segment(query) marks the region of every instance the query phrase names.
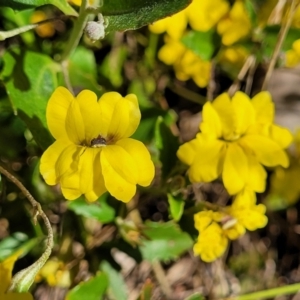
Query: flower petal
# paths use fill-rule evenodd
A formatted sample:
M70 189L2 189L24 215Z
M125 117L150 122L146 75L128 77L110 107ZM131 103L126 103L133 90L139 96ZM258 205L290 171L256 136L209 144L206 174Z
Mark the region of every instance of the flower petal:
M105 185L110 194L120 201L126 202L130 201L136 192L136 183L138 179L138 171L135 163L131 156L121 146L117 145L110 145L103 148L100 154L100 159Z
M253 155L247 155L249 171L248 172L247 186L254 191L261 193L265 191L266 185L266 183L267 173L263 167L257 160Z
M150 153L143 143L133 139L128 138L120 140L115 144L122 147L132 158L135 163L136 168L138 173L137 184L144 186L149 186L152 181L154 177L154 171L155 173L154 165L151 159Z
M95 138L100 134L101 124L102 126L102 120L100 119L101 113L100 107L97 102L97 95L93 92L88 90L84 90L79 93L76 99L79 105L82 118L84 124L85 138L87 145L90 145L90 141Z
M266 166L270 167L280 165L284 167L288 167L289 163L289 159L287 155L284 150L282 150L278 144L267 137L259 135L247 135L240 140L240 144L241 144L249 149L251 149L257 158L259 162Z
M65 122L67 135L72 142L77 145L81 145L85 143L85 127L81 112L81 108L77 100L73 100L70 105L67 113Z
M40 172L42 175L47 184L52 185L54 185L58 183L58 177L57 175L55 166L57 161L59 157L66 148L72 144L69 140L60 139L60 140L54 142L43 154L41 158L40 165Z
M231 101L229 96L228 93L224 93L220 95L212 102L213 109L214 108L217 112L218 114L222 124L222 136L226 138L226 137L231 135L234 130L235 126L235 118L233 109Z
M194 139L188 142L187 142L180 146L177 152L177 157L184 163L190 166L191 165L192 165L194 161L196 156L199 143L197 140L198 139Z
M213 138L217 138L221 137L222 133L222 126L220 118L218 114L210 102L207 102L203 107L202 113L203 121L200 125L200 129L203 134L210 136Z
M271 138L280 145L280 147L284 149L288 147L292 142L293 141L293 137L290 131L286 128L281 127L277 125L272 125L270 129L271 133Z
M255 112L251 103L250 99L245 93L241 92L236 92L234 96L232 98L232 105L234 110L235 116L235 122L236 126L235 130L235 134L240 135L244 134L252 123L253 125L255 121Z
M220 175L224 156L226 147L225 143L221 141L217 140L203 140L199 134L197 138L198 144L199 142L195 160L188 171L189 179L190 177L191 182L209 182L216 179Z
M82 194L82 192L80 190L80 180L79 173L78 171L74 171L76 172L66 174L65 176L61 178L60 182L61 184L61 188L63 196L68 200L74 200L81 196Z
M260 123L265 123L270 124L273 122L275 109L274 104L272 101L272 98L270 93L266 91L264 91L257 94L257 95L252 98L252 104L256 113L256 121Z
M248 164L246 155L243 150L238 144L234 143L230 143L227 149L224 162L224 167L222 177L224 184L229 194L235 194L242 190L246 183L248 172Z
M113 92L103 94L98 103L99 103L101 111L101 118L102 122L101 131L101 135L105 137L112 137L116 140L123 138L130 137L134 133L136 129L139 124L141 116L138 104L137 98L134 94L130 94L123 98L119 93Z
M64 87L58 87L53 93L50 98L47 105L46 116L48 127L52 135L55 139L64 138L68 137L65 128L65 123L67 112L71 103L74 99L73 95Z

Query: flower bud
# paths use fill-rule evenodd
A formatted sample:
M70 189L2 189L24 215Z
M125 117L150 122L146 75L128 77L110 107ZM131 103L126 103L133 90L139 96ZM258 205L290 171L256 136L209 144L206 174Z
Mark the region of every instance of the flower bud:
M88 21L86 26L85 28L85 32L86 34L93 42L97 40L102 39L105 37L105 28L103 22Z

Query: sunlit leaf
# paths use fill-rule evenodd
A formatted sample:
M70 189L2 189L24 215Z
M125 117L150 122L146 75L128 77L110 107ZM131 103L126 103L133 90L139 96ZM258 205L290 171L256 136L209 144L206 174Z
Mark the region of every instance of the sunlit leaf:
M21 10L42 6L47 4L51 4L55 6L60 9L60 10L66 14L73 15L77 16L77 12L70 6L66 0L1 0L0 3L0 8L1 6L5 7L9 7L16 10Z
M78 199L68 203L68 208L73 211L77 214L88 218L92 218L97 220L101 222L102 223L108 223L114 220L115 212L113 208L109 206L106 202L107 200L107 194L104 194L98 201L91 203L85 202L87 201L82 198Z
M168 195L169 210L172 217L175 221L179 221L180 220L184 210L185 201L180 197L174 197L172 194L168 193L167 197Z
M110 299L121 300L127 300L128 298L128 292L123 278L121 274L114 269L107 261L103 261L100 266L100 269L107 275L109 283L108 292L109 296Z
M166 223L146 222L144 227L143 233L145 237L142 241L142 246L139 247L142 253L143 258L151 262L156 261L167 261L172 259L176 259L180 255L191 248L193 244L191 237L186 233L181 231L178 225L172 221Z
M44 149L48 147L53 141L47 128L46 119L46 108L48 100L57 86L57 73L59 66L49 57L45 55L29 51L20 50L19 48L14 48L4 54L4 68L1 75L6 89L14 110L25 123L28 127L37 143Z
M82 282L76 286L67 294L65 299L68 300L83 300L81 299L97 300L102 299L103 296L108 286L108 279L106 275L107 274L101 273L99 274L98 274L94 277L88 280L89 281Z
M102 12L105 17L108 24L107 28L107 32L116 31L120 31L131 30L136 29L154 22L159 19L169 16L178 12L188 6L191 2L191 0L112 0L108 1L104 1L104 4L102 8Z

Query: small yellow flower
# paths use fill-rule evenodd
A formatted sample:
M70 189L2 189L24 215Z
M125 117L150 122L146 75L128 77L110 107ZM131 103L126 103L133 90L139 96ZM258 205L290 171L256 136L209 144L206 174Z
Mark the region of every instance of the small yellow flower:
M246 10L244 3L241 1L237 0L234 4L229 13L227 17L223 18L218 24L217 29L218 33L222 36L222 43L228 46L233 44L242 38L246 37L250 33L251 27L251 22Z
M36 277L35 281L38 282L42 281L43 279L51 286L66 287L70 287L71 283L70 272L66 267L62 261L60 261L53 259L49 259L45 264L39 272Z
M201 31L207 31L214 27L229 10L229 5L228 1L224 0L193 0L192 4L186 9L186 12L189 23L194 30Z
M294 41L291 49L286 52L286 59L285 63L286 67L294 67L300 63L300 39Z
M232 205L224 208L221 212L215 212L210 210L206 211L202 211L194 215L195 227L199 232L199 236L197 241L193 248L195 255L199 255L204 262L211 262L224 254L230 240L234 240L245 234L246 230L253 231L259 228L265 227L267 223L267 217L265 216L266 208L263 204L256 205L256 197L254 192L248 189L244 189L242 192L236 195Z
M263 192L265 189L266 172L262 165L270 167L280 165L286 168L289 164L288 156L283 149L287 148L292 140L292 135L288 130L273 124L274 116L274 105L272 101L271 96L268 92L262 92L256 95L251 101L247 95L241 92L237 92L231 99L227 93L223 93L212 102L208 102L204 105L202 113L203 120L200 126L201 133L197 134L195 139L180 146L177 155L179 159L189 166L188 174L191 182L210 182L222 175L223 182L229 194L233 195L242 191L246 186L250 189L257 192Z
M43 38L51 37L55 34L55 30L54 26L52 22L49 22L38 26L35 30L38 35ZM42 11L37 11L39 10L35 11L31 17L31 23L35 23L49 19L46 14Z
M0 282L1 280L0 289L0 299L3 300L33 300L33 298L31 294L26 292L27 293L23 293L9 292L7 291L11 283L12 276L12 272L14 265L20 254L20 252L18 252L13 255L5 259L4 261L0 262Z
M165 44L160 50L158 54L159 59L168 65L173 65L176 77L178 80L185 81L192 78L199 87L207 87L210 78L211 66L211 62L203 60L193 52L187 48L179 41L175 40L170 37L166 35L165 38Z
M166 32L170 35L173 39L178 40L182 37L185 30L187 26L187 19L186 15L185 10L171 16L158 21L150 25L149 26L149 30L154 33L159 34Z
M126 202L130 201L136 192L136 185L149 186L154 176L154 167L147 149L140 141L129 138L135 131L140 121L140 113L137 98L133 93L123 98L120 94L113 92L105 93L97 102L97 96L92 91L86 90L82 91L76 98L64 87L58 87L52 95L48 103L46 116L49 129L56 140L44 153L41 158L40 171L46 182L50 185L60 184L64 197L69 200L73 200L84 194L88 201L94 201L102 194L107 191L117 199Z

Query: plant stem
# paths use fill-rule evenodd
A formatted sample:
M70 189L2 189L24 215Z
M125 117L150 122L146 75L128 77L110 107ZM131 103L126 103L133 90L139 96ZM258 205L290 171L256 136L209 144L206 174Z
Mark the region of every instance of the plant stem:
M273 53L271 59L265 78L262 86L262 90L266 90L270 79L276 64L280 51L281 48L285 38L291 25L292 20L297 7L297 3L296 5L297 0L292 0L290 8L286 14L286 18L285 19L286 23L282 26L280 30L278 39Z
M44 222L47 229L47 238L46 249L38 260L34 263L28 267L15 274L12 279L11 284L9 290L19 292L27 292L34 280L35 276L45 263L49 257L51 253L53 246L53 233L51 225L48 218L42 209L40 203L35 200L34 198L21 182L14 176L1 166L0 167L0 172L16 185L23 193L29 201L33 207L35 211L33 219L35 224L37 223L37 218L39 214Z
M71 33L71 35L68 41L64 51L61 56L60 59L61 62L64 61L69 58L69 57L78 45L84 29L88 20L89 13L91 13L87 10L88 4L88 0L82 0L82 2L79 13L79 16L75 23L74 27Z

